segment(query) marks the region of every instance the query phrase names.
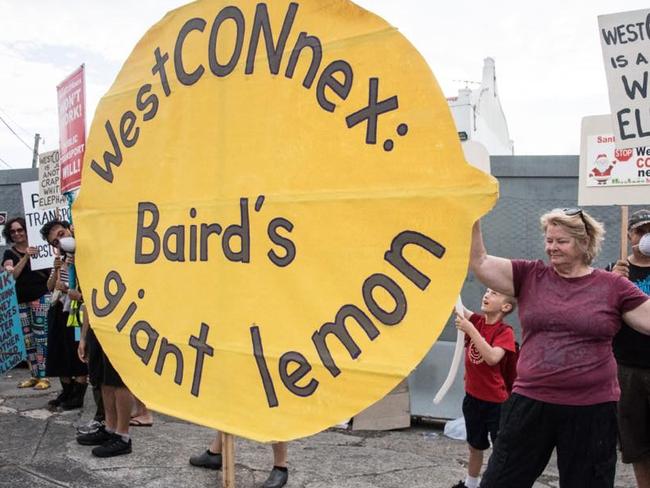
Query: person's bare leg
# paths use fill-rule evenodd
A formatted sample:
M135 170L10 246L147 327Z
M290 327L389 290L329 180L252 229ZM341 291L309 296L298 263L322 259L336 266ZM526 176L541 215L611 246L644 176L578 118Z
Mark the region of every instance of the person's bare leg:
M190 457L190 464L194 466L216 470L222 469L222 453L223 441L221 432L217 431L215 436L207 450L197 455Z
M650 488L650 457L642 461L633 464L634 471L637 483L637 488Z
M263 483L263 488L281 488L288 482L287 455L287 443L285 442L272 443L274 466L270 473L268 479Z
M129 425L131 418L131 413L133 405L133 396L127 387L114 387L114 393L116 409L117 424L116 425L116 433L123 435L129 435Z
M115 389L117 388L105 385L101 386L102 399L104 404L105 420L105 426L107 431L111 432L115 432L117 425L117 412L115 400Z
M274 466L287 468L287 442L279 442L277 443L273 443L272 445L274 461Z
M475 449L468 445L469 451L468 474L474 478L479 478L483 462L483 451Z
M133 406L131 414L131 425L143 425L148 426L153 424L153 417L151 413L147 408L145 404L137 398L138 397L133 396Z

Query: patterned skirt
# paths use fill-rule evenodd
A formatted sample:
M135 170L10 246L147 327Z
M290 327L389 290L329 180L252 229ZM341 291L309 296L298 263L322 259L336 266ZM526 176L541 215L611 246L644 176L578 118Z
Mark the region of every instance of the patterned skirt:
M25 342L27 357L31 370L32 376L36 378L43 378L47 375L45 367L47 352L47 313L50 306L50 294L48 293L33 301L19 304L19 314Z

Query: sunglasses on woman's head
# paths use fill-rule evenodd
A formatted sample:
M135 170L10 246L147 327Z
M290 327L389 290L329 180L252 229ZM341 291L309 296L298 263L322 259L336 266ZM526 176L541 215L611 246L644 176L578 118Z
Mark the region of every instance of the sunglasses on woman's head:
M565 208L561 209L562 211L565 215L570 217L578 215L582 221L584 225L586 234L589 235L589 228L585 219L584 216L582 209L577 207L574 207L570 208Z

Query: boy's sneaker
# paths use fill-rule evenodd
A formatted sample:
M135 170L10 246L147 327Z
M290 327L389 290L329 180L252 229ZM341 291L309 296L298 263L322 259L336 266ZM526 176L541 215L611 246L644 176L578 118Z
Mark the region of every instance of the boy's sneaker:
M94 448L91 452L94 456L104 458L132 453L132 443L130 438L128 442L124 441L120 435L112 434L110 439L108 440L100 446Z
M453 488L467 488L466 484L461 480L461 481L455 485L451 487Z
M77 435L76 439L79 444L87 446L97 446L101 445L111 439L112 435L106 431L104 426L100 426L96 431L84 434Z
M208 450L199 455L193 456L189 459L190 464L194 466L201 467L214 470L218 470L222 468L222 457L221 453L212 453Z

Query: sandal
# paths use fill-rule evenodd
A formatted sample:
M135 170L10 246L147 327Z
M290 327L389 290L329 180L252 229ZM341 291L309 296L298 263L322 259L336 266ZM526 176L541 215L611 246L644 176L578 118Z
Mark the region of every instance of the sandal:
M37 378L32 377L19 383L17 388L30 388L35 386L39 381Z
M37 381L37 382L33 387L33 389L38 390L45 390L50 388L50 383L48 379L44 378L42 378Z

